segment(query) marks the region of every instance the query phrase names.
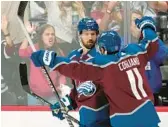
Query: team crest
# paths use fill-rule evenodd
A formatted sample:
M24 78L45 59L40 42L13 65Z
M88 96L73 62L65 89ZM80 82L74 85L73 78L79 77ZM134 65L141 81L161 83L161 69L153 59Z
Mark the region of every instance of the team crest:
M92 81L87 81L85 82L84 82L78 85L80 86L77 87L78 97L78 98L82 95L87 97L92 96L94 95L96 91L96 88L95 83L94 85Z

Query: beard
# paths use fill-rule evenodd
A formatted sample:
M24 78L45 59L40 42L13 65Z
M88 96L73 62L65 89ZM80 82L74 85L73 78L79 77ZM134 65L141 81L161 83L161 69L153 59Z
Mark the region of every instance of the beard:
M88 49L91 49L96 46L95 45L96 42L92 40L90 40L85 43L82 42L83 46Z

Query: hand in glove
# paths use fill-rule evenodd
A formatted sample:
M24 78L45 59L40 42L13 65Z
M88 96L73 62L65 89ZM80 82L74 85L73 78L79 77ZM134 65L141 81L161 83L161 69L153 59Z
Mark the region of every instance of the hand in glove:
M50 105L50 109L52 110L53 117L54 116L60 119L61 120L65 119L64 114L67 112L63 109L61 109L62 107L61 108L59 102L55 103L54 105ZM65 106L66 110L68 110L68 111L73 109L72 105L70 104L72 104L71 99L67 94L66 96L61 99L61 100L64 104L66 107Z
M151 41L155 41L159 38L158 37L156 33L156 29L155 22L153 19L153 18L145 16L140 19L136 19L135 22L136 26L140 29L142 33L143 39Z
M37 51L32 53L31 58L31 59L36 67L39 67L47 65L48 66L51 68L54 66L52 64L54 60L57 55L55 52L46 50L39 50Z

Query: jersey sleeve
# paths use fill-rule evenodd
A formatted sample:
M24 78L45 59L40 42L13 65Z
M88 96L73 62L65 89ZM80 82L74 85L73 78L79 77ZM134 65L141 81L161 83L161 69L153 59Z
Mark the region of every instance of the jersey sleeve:
M142 32L142 39L141 39L139 44L140 50L144 52L146 56L147 60L150 60L157 52L159 48L158 43L159 39L156 33L153 29L149 28L145 28Z
M54 70L58 71L59 72L63 75L70 78L75 80L86 81L90 80L95 81L101 78L102 74L102 70L103 71L98 65L94 64L95 63L94 60L96 59L92 58L89 62L87 62L80 60L81 61L74 60L70 60L70 59L65 57L61 57L55 56L56 57L52 59L54 59L52 64L50 67L52 68L51 71Z
M158 42L157 44L158 40L153 41L155 42L144 40L142 40L140 45L139 45L141 48L145 53L147 60L149 60L157 53L158 49Z

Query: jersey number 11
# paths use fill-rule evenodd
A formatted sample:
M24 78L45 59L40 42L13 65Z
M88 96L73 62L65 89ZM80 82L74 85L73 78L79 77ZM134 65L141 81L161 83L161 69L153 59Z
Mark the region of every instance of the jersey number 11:
M127 71L126 72L130 83L131 89L133 93L136 98L136 99L141 100L142 98L141 95L143 96L143 97L147 97L147 95L143 87L143 81L142 77L137 68L132 68L134 69L131 69ZM135 75L136 76L138 80L136 83ZM141 94L140 96L140 91L141 93ZM139 92L138 90L139 88Z

